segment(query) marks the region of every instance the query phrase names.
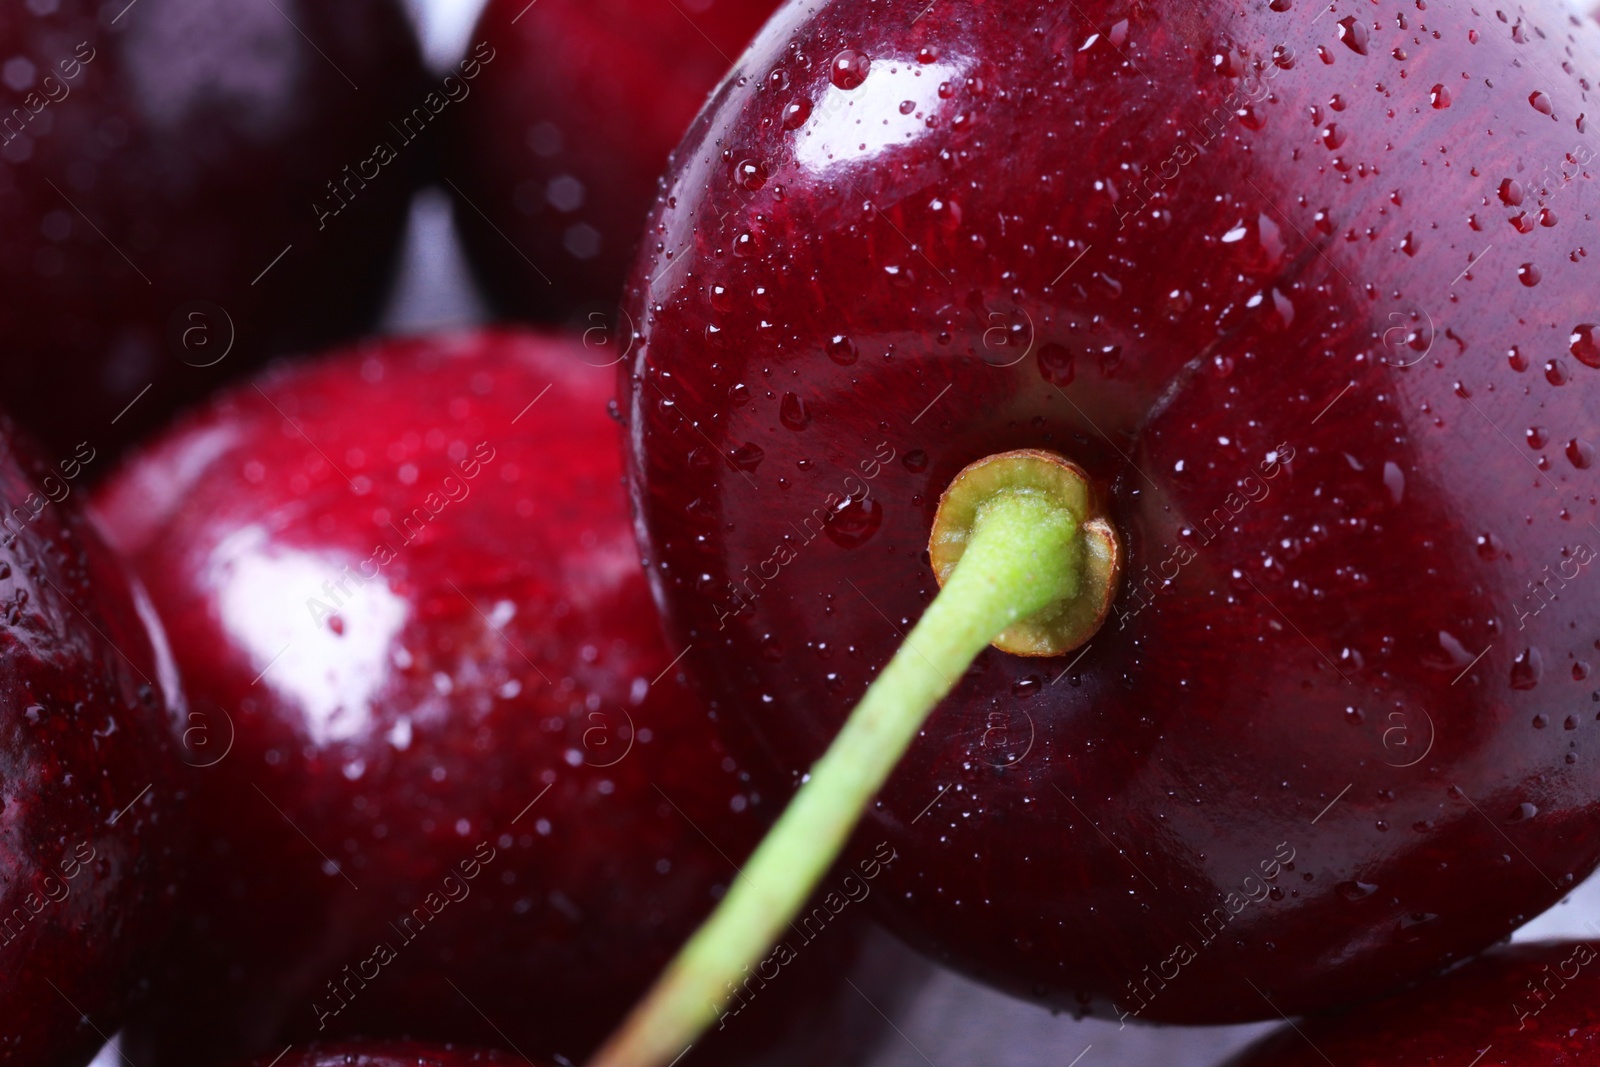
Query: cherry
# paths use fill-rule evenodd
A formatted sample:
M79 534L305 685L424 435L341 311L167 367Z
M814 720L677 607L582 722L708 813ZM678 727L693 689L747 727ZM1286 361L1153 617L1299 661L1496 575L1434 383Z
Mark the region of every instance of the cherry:
M492 1067L510 1067L528 1062L519 1057L493 1050L452 1045L402 1041L353 1040L284 1050L281 1059L259 1058L250 1067L267 1067L275 1061L279 1067L469 1067L482 1064ZM543 1061L536 1061L529 1067L548 1067Z
M474 89L478 99L452 116L450 145L442 166L457 195L455 215L481 284L501 311L521 317L575 323L596 338L611 334L616 304L663 167L700 106L777 4L774 0L699 0L667 5L651 0L542 0L530 7L525 0L489 0L472 40L487 43L499 57Z
M0 1064L82 1067L118 1026L144 988L174 914L172 888L181 870L184 821L179 762L182 703L175 667L148 601L82 514L70 482L92 456L80 455L52 468L8 418L0 421L0 655L6 667L0 678L0 952Z
M732 745L771 792L797 785L939 588L926 551L942 492L968 464L1016 450L1046 450L1080 468L1123 547L1120 589L1101 628L1044 659L986 650L969 669L929 648L922 676L953 687L865 815L861 833L908 856L879 901L899 932L968 972L1056 1007L1132 1020L1213 1023L1330 1008L1420 977L1485 947L1558 898L1597 864L1594 664L1600 612L1582 584L1594 580L1593 376L1593 270L1581 236L1595 27L1551 12L1408 4L1404 12L1343 14L1309 2L1230 6L941 2L894 9L837 1L780 11L674 157L626 303L640 334L623 381L634 498L648 567L675 638ZM739 185L738 161L765 169L759 190Z
M399 2L370 0L332 5L289 0L257 5L205 0L107 5L94 0L0 0L0 234L0 332L8 342L0 382L18 419L40 434L55 459L87 437L106 460L117 445L157 426L174 408L270 353L351 334L369 324L383 295L419 151L386 126L424 98L418 55ZM370 163L375 140L392 144L396 158L380 169Z
M1452 972L1393 998L1361 1006L1341 1015L1309 1020L1275 1031L1229 1062L1229 1067L1292 1067L1333 1062L1345 1067L1368 1067L1396 1063L1479 1063L1484 1067L1575 1067L1592 1061L1600 1049L1600 1015L1591 993L1600 953L1591 942L1550 942L1520 944L1498 949Z
M605 416L613 372L585 364L582 343L507 331L365 344L230 390L200 409L120 472L98 498L99 513L167 619L198 717L193 747L208 754L194 780L203 863L183 902L192 922L158 1006L131 1026L125 1051L137 1063L206 1063L346 1034L464 1040L578 1061L593 1047L721 894L760 833L759 799L721 749L660 633L625 511L615 424ZM782 973L760 977L710 1048L725 1060L797 1064L826 1046L848 1060L853 1043L883 1030L874 1009L836 976L881 967L843 928ZM868 995L907 970L890 965Z

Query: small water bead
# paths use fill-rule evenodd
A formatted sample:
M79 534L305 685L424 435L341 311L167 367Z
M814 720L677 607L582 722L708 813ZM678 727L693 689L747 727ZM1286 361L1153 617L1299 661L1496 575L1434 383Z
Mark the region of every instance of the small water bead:
M1540 113L1549 116L1553 115L1553 104L1547 94L1541 91L1536 91L1529 96L1529 104Z
M825 345L825 350L830 359L842 366L847 366L855 363L858 358L858 352L855 345L847 335L833 335Z
M1509 364L1511 369L1519 373L1526 371L1529 365L1529 361L1526 355L1522 353L1518 346L1512 346L1508 351L1507 355Z
M734 175L736 184L749 191L758 191L765 185L769 175L766 164L762 161L751 159L744 159L735 165Z
M1546 430L1542 427L1535 426L1528 429L1525 436L1529 447L1535 450L1543 449L1548 443L1548 435Z
M791 390L784 393L780 403L779 419L782 424L792 430L800 430L805 428L812 419L804 400Z
M852 90L858 87L866 80L870 67L870 58L854 49L845 49L836 54L830 66L830 83L841 90Z
M764 449L752 442L748 442L730 451L729 459L733 466L741 471L754 472L764 459Z
M811 105L808 99L802 98L791 102L783 108L781 122L784 129L791 131L797 129L805 123L811 112Z
M1595 449L1593 445L1581 438L1572 438L1565 447L1565 453L1568 460L1576 469L1583 470L1589 469L1593 465L1595 453Z
M1351 50L1360 55L1366 55L1368 43L1368 29L1354 16L1348 16L1338 22L1338 37Z
M1517 276L1520 282L1526 287L1534 287L1541 281L1542 275L1538 267L1530 262L1519 265L1517 272Z
M1513 661L1510 672L1510 687L1517 690L1530 690L1536 687L1542 676L1543 665L1542 656L1538 649L1529 647L1517 655Z
M1559 359L1551 359L1545 364L1544 373L1547 381L1554 386L1563 386L1568 380L1568 374L1564 365Z
M1519 182L1511 178L1505 178L1498 187L1498 197L1504 206L1519 206L1523 201L1523 191Z
M1041 346L1037 355L1037 364L1040 375L1047 381L1058 386L1067 386L1075 379L1075 356L1063 346L1052 342Z
M1448 88L1441 83L1434 85L1430 92L1430 101L1433 108L1439 110L1447 109L1451 106L1452 98Z
M1587 322L1574 327L1569 339L1569 352L1583 364L1591 368L1600 369L1600 326Z
M928 455L924 450L917 449L906 452L902 457L901 461L906 470L913 473L919 473L927 469L928 463Z

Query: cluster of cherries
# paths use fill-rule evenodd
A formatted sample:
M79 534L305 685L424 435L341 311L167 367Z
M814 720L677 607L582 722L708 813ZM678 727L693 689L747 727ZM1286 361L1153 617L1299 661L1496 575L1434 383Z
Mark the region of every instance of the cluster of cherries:
M82 1067L113 1033L134 1067L707 1064L861 1063L929 968L876 930L871 917L932 958L1050 1008L1134 1023L1206 1024L1307 1015L1239 1056L1237 1067L1410 1062L1556 1067L1600 1058L1597 952L1584 942L1492 947L1600 865L1599 577L1599 261L1592 261L1600 29L1553 6L1361 1L989 0L490 0L461 63L429 75L396 0L0 0L0 834L0 1065ZM446 185L480 285L511 326L366 340L389 285L406 204L422 182Z

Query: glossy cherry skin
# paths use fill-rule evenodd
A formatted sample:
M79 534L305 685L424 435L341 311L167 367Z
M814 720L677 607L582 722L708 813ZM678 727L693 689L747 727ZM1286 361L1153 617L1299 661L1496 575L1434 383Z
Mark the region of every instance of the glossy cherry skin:
M123 469L96 500L105 525L150 587L193 693L195 750L209 753L194 781L204 864L185 897L190 936L156 1009L131 1025L126 1052L136 1063L205 1063L343 1035L465 1040L579 1061L603 1038L716 901L761 833L757 796L724 753L661 635L627 520L616 425L606 414L614 372L586 364L580 341L493 332L366 344L234 389L197 411ZM751 1003L753 1014L708 1043L731 1060L770 1050L776 1063L848 1044L836 1026L880 1033L873 1009L839 980L858 947L843 928L783 977L788 991Z
M499 57L475 86L475 102L451 115L449 148L443 153L443 173L456 187L455 216L480 283L500 311L520 318L568 322L610 337L616 304L669 155L714 87L778 3L773 0L699 0L671 5L644 0L542 0L530 8L524 0L489 0L472 39L489 43Z
M174 665L148 600L81 511L82 494L72 494L66 470L51 469L8 419L0 415L0 499L7 506L0 534L0 834L0 1064L34 1067L76 1067L89 1061L144 989L173 916L175 884L185 867L185 804L181 789L180 730L183 703Z
M640 332L623 380L639 535L668 624L736 751L775 792L807 769L936 590L924 553L938 494L962 466L1003 449L1052 448L1085 467L1105 491L1129 564L1111 620L1071 657L1029 661L988 650L931 718L863 824L909 857L882 899L897 929L946 960L1023 996L1116 1018L1208 1023L1292 1014L1368 997L1485 947L1554 901L1597 863L1599 601L1576 584L1595 580L1596 265L1584 245L1596 28L1545 9L1428 5L1340 14L1317 4L940 2L928 8L839 2L788 6L764 29L676 154L627 303Z
M7 342L0 383L17 418L40 435L54 461L86 439L108 460L116 446L160 425L179 403L199 397L269 353L351 335L369 324L385 290L419 151L385 126L425 96L417 51L398 0L360 0L332 5L295 0L258 5L209 0L110 7L95 0L2 0L0 36L6 43L0 103L0 331ZM368 182L355 174L382 138L394 142L397 157Z
M489 1067L510 1067L527 1062L520 1057L494 1050L451 1045L401 1041L352 1040L289 1050L277 1063L278 1067L473 1067L480 1064ZM273 1061L269 1056L252 1061L249 1067L268 1067ZM547 1067L543 1061L536 1061L528 1067Z
M1520 944L1497 949L1448 974L1398 996L1358 1007L1340 1015L1304 1020L1274 1032L1233 1059L1226 1067L1299 1067L1332 1062L1344 1067L1368 1067L1405 1063L1425 1064L1476 1063L1483 1067L1582 1067L1600 1057L1600 1014L1593 993L1600 952L1592 943L1555 941Z

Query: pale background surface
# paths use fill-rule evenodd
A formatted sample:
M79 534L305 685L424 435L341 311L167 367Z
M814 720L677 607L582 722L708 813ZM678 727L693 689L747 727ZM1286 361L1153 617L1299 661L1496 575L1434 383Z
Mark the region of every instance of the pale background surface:
M1131 1026L1119 1031L1114 1023L1058 1016L946 972L935 977L911 1004L890 1019L903 1040L891 1037L870 1067L1210 1067L1273 1026L1269 1024L1199 1028ZM384 319L387 332L408 333L486 321L487 311L467 275L464 258L450 223L448 198L437 190L425 190L414 201L399 276ZM418 25L430 66L443 68L464 51L482 0L405 0ZM1570 897L1521 929L1513 940L1593 936L1584 923L1600 921L1600 878L1600 874L1580 886ZM109 1046L90 1067L130 1067Z

